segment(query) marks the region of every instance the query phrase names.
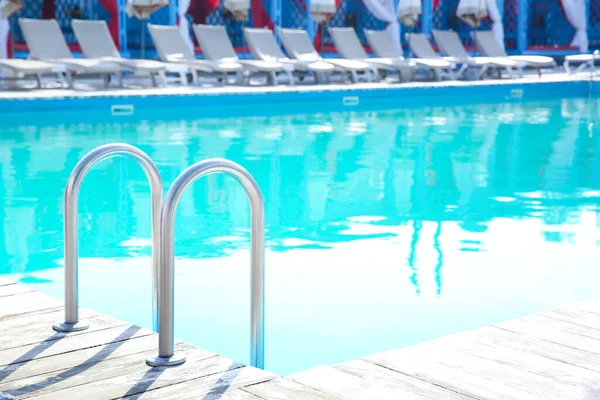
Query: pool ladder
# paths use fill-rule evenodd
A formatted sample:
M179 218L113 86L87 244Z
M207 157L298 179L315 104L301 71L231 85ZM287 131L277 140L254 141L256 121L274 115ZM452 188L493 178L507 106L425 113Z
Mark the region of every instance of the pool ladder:
M65 321L52 325L54 330L62 332L73 332L87 329L89 324L79 319L78 288L78 200L81 185L88 172L97 164L105 159L117 156L124 156L134 159L143 169L149 181L151 193L153 292L153 315L159 318L153 321L154 329L158 326L159 338L158 353L145 361L149 366L169 366L182 364L187 359L184 353L176 353L174 349L174 224L177 207L181 197L187 188L202 176L214 173L225 173L232 176L244 187L249 199L251 211L251 334L250 365L263 369L264 365L264 207L262 195L256 181L243 167L231 161L223 159L209 159L195 163L182 172L175 180L169 189L163 203L163 183L156 165L148 155L138 148L127 144L115 143L98 147L87 154L77 163L68 180L64 196Z

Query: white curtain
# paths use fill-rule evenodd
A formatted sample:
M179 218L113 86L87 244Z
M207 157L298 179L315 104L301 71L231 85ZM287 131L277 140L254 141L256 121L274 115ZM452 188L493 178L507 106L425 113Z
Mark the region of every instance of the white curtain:
M186 17L186 14L189 8L191 0L179 0L179 8L178 12L179 18L179 28L186 43L193 55L194 53L194 46L192 41L190 37L189 23Z
M0 58L8 58L8 38L10 30L10 25L8 19L0 19Z
M362 0L368 10L378 19L388 23L388 27L386 29L391 36L395 45L400 52L402 51L400 41L400 29L393 0Z
M587 22L586 19L586 0L560 0L567 19L570 24L576 29L576 33L570 45L573 46L578 47L581 52L588 52Z
M504 41L504 37L503 18L502 18L504 7L504 0L486 0L486 3L489 17L492 21L492 30L497 41L500 46L504 49L505 47Z

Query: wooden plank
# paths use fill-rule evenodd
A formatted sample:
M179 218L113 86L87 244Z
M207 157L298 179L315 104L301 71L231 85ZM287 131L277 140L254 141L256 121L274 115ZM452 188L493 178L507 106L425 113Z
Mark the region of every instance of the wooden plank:
M600 337L596 337L596 330L582 326L578 326L554 319L535 316L534 316L507 321L499 324L493 325L501 329L522 334L530 337L542 339L551 342L598 354L600 354Z
M597 330L600 329L600 314L592 313L588 311L575 309L576 308L561 308L538 314L538 316L555 319L576 325L580 325Z
M472 399L472 398L440 387L377 365L363 360L356 360L336 365L335 364L334 368L357 377L363 381L368 393L376 394L373 396L365 396L365 398L373 398L377 397L377 387L382 386L388 386L404 398L435 399Z
M323 393L294 381L288 378L280 377L263 383L244 387L242 390L253 394L263 399L270 400L274 399L297 400L341 400L339 398Z
M521 350L555 360L595 371L600 373L600 354L590 352L580 349L555 343L542 339L490 326L485 328L485 333L487 340L495 345Z
M486 334L491 328L484 328L478 330L435 340L431 342L439 345L503 364L516 369L533 373L567 385L577 385L581 387L590 385L597 381L600 376L598 372L576 366L529 352L525 349L517 349L501 346ZM518 336L516 333L513 334L509 336Z
M100 331L105 329L128 325L127 323L108 316L97 314L90 314L86 321L90 323L90 327L83 331L73 332L69 333L63 332L57 332L52 329L52 324L63 318L63 313L57 314L58 318L51 320L46 319L45 323L36 324L31 327L25 327L16 329L12 332L0 331L0 365L2 365L2 351L28 345L34 345L38 343L46 342L46 343L66 337L71 337L88 334L92 332ZM22 334L27 331L27 335Z
M58 305L57 307L46 309L37 313L18 314L2 319L0 323L0 336L9 332L2 332L4 331L16 331L23 328L31 328L32 326L43 325L51 325L64 317L64 307ZM80 315L84 318L85 309L80 309ZM87 314L85 318L90 317Z
M153 334L151 331L131 325L125 325L112 328L84 333L77 335L61 337L57 340L51 335L47 341L14 348L7 349L0 351L0 365L5 365L37 359L88 348L104 345L110 343L126 340L129 338L145 336Z
M54 356L39 359L29 360L31 361L6 366L0 370L0 387L9 382L26 379L37 375L39 379L45 379L44 374L48 377L70 369L79 368L83 369L83 366L138 353L151 351L156 349L158 345L158 340L156 335L149 335L147 336L138 337L125 341L111 343L101 347L95 347L71 352L66 355L61 354Z
M32 312L38 312L52 308L54 308L62 305L62 302L49 296L36 292L29 292L31 293L26 293L7 297L2 299L2 305L0 308L0 321L4 318L11 316L20 315Z
M600 314L600 298L599 298L588 301L574 304L567 305L563 307L559 307L562 309L566 309L570 310L572 309L582 311L584 311L595 314Z
M69 388L50 392L32 398L38 400L70 400L109 399L125 397L186 381L192 380L224 372L231 369L242 368L242 364L204 350L196 349L189 353L187 362L177 367L168 367L152 368L147 366L143 360L139 360L134 365L127 368L110 368L120 370L119 376L108 379L97 378L87 375L93 382L87 383ZM123 357L113 361L122 360L127 357Z
M14 284L10 284L8 285L0 286L0 298L20 294L34 292L34 289L22 285Z
M244 391L240 389L235 390L226 392L221 394L211 394L213 393L208 394L204 397L201 398L201 400L262 400L259 397L248 392Z
M157 335L113 318L82 309L82 316L93 324L91 330L55 337L50 325L62 318L62 302L11 283L0 283L0 390L23 398L42 399L108 399L112 398L147 399L257 400L286 399L294 400L444 399L579 399L592 397L600 377L600 300L572 305L408 348L383 353L329 367L318 367L284 378L246 366L210 352L178 342L176 346L189 352L187 363L171 368L148 368L144 359L156 351Z
M555 325L561 329L570 332L576 333L576 334L600 340L600 330L597 323L592 323L593 319L587 321L582 318L578 320L575 315L568 317L563 313L561 318L557 318L557 313L546 312L527 317L527 319L541 323Z
M560 386L555 388L555 381L522 371L517 371L504 365L475 357L467 354L430 343L426 343L404 349L390 351L365 358L366 360L462 394L481 399L540 399L573 398L564 395L567 391Z
M16 284L16 282L12 280L10 280L1 276L0 277L0 287L3 286L9 285Z
M150 399L171 400L201 399L220 398L219 396L236 390L241 387L266 381L272 379L277 376L272 373L251 367L243 367L216 374L167 386L140 394L133 395L128 399Z
M0 382L0 390L20 398L27 398L47 395L51 397L54 392L65 392L82 385L91 384L127 375L146 367L145 359L156 351L156 349L116 358L102 360L104 348L96 348L98 362L92 361L78 365L67 370L56 371L19 380L5 383ZM120 387L128 387L136 381L120 382ZM94 398L102 399L106 398L98 392ZM185 349L191 349L190 345L184 345Z
M369 373L365 373L367 361L362 363L363 368L362 372L355 368L351 373L333 367L321 366L290 375L288 378L331 396L341 399L347 399L358 398L367 400L374 399L390 399L394 398L411 399L435 399L435 397L427 396L425 397L421 394L428 394L426 391L412 392L405 387L399 379L387 380L373 378ZM456 397L456 393L449 391L440 390L438 399L446 399ZM351 369L346 366L346 370Z

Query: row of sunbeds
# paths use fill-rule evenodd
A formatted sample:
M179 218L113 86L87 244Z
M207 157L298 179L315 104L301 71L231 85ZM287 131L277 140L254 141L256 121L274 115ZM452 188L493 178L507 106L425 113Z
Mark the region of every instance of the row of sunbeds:
M175 75L181 84L188 84L188 75L195 85L203 75L215 77L219 83L228 84L233 75L237 84L247 84L252 75L265 75L269 84L276 84L282 76L292 85L297 78L303 79L308 75L314 75L316 81L329 81L332 75L337 74L354 82L378 80L383 74L396 73L400 81L413 79L418 71L428 71L437 80L447 77L453 79L465 77L482 78L494 72L500 75L504 69L511 78L516 73L522 76L522 69L528 67L540 70L556 66L553 58L541 56L508 56L489 31L474 31L474 39L484 57L470 57L457 34L451 31L433 31L434 38L443 56L439 55L425 35L415 33L407 34L407 42L415 58L405 58L386 31L365 30L365 35L376 57L369 57L353 28L328 28L340 58L323 58L315 49L306 31L294 29L279 29L279 35L287 56L283 51L272 32L268 29L246 28L244 34L254 59L239 59L223 26L193 25L193 31L206 59L197 59L179 29L175 26L147 25L161 61L121 58L104 21L73 20L72 27L85 58L74 58L56 20L19 19L19 23L30 52L31 60L0 59L0 68L10 70L19 77L33 75L41 86L40 75L54 75L60 80L66 77L68 87L72 86L74 77L91 74L104 76L105 87L109 85L111 75L115 75L122 86L123 72L150 77L155 86L166 82L166 74Z

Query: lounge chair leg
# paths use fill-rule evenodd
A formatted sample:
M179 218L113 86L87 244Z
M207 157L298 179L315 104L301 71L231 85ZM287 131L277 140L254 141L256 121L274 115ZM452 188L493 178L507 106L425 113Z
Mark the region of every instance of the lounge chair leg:
M569 61L565 60L563 64L565 70L568 74L572 74L572 70L571 70Z
M108 88L109 87L109 83L110 79L109 80L110 74L108 74L108 73L103 75L104 88Z
M192 70L192 83L195 87L196 86L199 84L199 80L197 71L196 70Z
M401 82L406 82L407 80L404 75L405 74L405 70L401 69L398 69L397 74L398 72L398 82L403 83Z
M269 72L267 75L267 83L268 83L274 86L277 86L277 80L276 73L274 72Z
M67 87L72 89L73 87L73 79L72 72L70 71L66 71L65 76L66 74L67 83Z
M542 77L542 73L541 68L537 68L538 76L540 78Z
M358 81L358 76L356 71L350 71L351 80L353 83L357 83Z
M510 79L514 78L514 74L512 68L513 67L506 67L506 70L508 74Z
M479 72L477 76L477 80L482 80L487 72L488 70L488 66L483 66Z
M64 88L65 86L64 77L63 73L56 73L56 78L58 83Z
M220 86L226 86L228 83L228 78L227 73L222 73L217 79L218 83L219 81Z
M165 87L167 86L166 81L166 75L165 71L162 71L158 72L159 82L160 80L160 86Z
M287 72L289 79L289 85L295 85L295 79L293 75L293 72L291 71L287 71Z
M376 68L372 68L366 72L367 76L369 82L373 81L377 82L381 80L381 77L377 69Z
M466 77L467 66L468 67L466 64L463 64L458 71L456 75L458 76L456 77L460 77L464 75Z
M245 77L242 71L238 71L237 73L236 71L236 77L235 84L241 86L246 84L245 79Z
M574 73L578 73L584 70L587 66L591 66L593 64L584 63L580 65L573 71L574 70L567 71L571 74ZM568 63L568 61L565 61L565 63ZM566 70L566 67L565 68Z
M42 88L41 79L41 78L40 74L35 74L36 84L37 82L37 88Z
M435 82L436 81L441 81L441 72L438 68L432 70L433 72Z

